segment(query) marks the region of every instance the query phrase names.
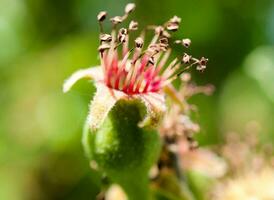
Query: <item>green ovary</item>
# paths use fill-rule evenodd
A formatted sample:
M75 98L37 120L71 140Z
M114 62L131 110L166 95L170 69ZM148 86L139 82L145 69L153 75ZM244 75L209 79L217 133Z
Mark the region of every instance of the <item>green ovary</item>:
M160 150L161 144L158 132L154 129L150 127L142 128L138 127L138 123L143 119L146 113L146 107L138 100L120 100L112 109L100 128L95 132L88 134L87 141L88 141L87 146L92 159L96 161L101 170L102 170L108 175L110 179L122 186L128 196L129 200L145 200L150 199L150 196L148 186L148 173L150 168L157 160Z

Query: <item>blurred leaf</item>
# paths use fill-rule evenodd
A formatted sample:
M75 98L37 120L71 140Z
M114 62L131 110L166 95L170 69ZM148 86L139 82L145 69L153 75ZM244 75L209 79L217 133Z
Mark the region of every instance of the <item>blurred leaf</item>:
M274 47L268 46L264 47L260 47L254 50L246 59L244 65L244 72L257 81L260 86L273 103L274 103L274 72Z

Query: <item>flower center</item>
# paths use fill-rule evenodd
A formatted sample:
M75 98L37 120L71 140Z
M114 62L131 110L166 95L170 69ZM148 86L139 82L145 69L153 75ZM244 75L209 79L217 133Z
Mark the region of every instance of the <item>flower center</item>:
M171 52L171 48L169 48L169 42L172 32L176 31L179 27L181 19L176 16L172 18L162 26L147 26L134 41L134 46L130 48L129 45L129 37L130 33L138 29L138 23L135 21L131 21L128 26L128 28L122 28L117 31L117 26L127 19L128 15L134 10L135 6L134 4L128 4L125 9L125 14L122 16L117 16L110 19L113 28L111 35L103 33L103 27L102 23L106 18L107 13L103 11L99 13L97 17L99 22L101 34L100 35L100 45L98 49L100 53L101 67L103 68L104 76L104 81L107 86L114 89L122 91L128 94L138 94L152 92L158 92L167 85L171 83L175 79L186 70L195 65L196 65L198 70L203 71L206 66L207 59L203 57L201 59L197 59L185 53L181 58L176 58L170 62L168 62ZM144 35L147 30L154 30L155 34L145 50L144 45ZM174 44L182 44L184 47L189 48L191 42L189 38L180 40L176 40Z

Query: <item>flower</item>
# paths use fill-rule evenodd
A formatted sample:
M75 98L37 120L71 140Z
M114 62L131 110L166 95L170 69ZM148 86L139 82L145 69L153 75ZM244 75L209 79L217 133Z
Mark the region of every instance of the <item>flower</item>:
M274 199L274 192L273 188L274 180L273 150L273 146L269 143L265 144L260 143L258 129L259 124L255 121L252 121L247 124L245 134L233 133L229 133L227 134L225 143L219 149L222 157L227 161L228 172L225 177L218 179L211 190L212 190L209 194L210 199L219 200L235 200L242 199L240 200L259 199Z
M274 199L274 192L273 188L274 180L274 175L273 166L267 166L257 171L247 171L243 174L234 178L227 179L223 184L218 185L214 189L213 200L237 200L239 199L244 200L259 199L257 200L270 199Z
M165 103L165 99L163 93L163 89L167 87L172 87L170 83L180 75L185 70L194 65L201 65L203 62L203 70L205 63L198 59L190 57L189 60L190 65L184 68L181 67L185 64L182 59L176 58L170 62L168 62L171 52L169 45L169 41L170 33L167 31L175 31L178 29L181 19L176 16L172 18L162 26L149 26L145 29L153 29L156 33L145 50L145 30L141 32L140 36L135 39L133 47L129 47L129 37L130 33L138 29L138 22L134 21L130 22L128 28L123 28L117 29L118 25L125 21L130 13L135 9L135 4L131 3L125 7L125 14L122 16L116 16L110 19L113 28L111 34L104 33L103 22L107 17L107 12L103 11L99 13L97 17L100 27L100 45L98 49L100 56L100 66L77 71L68 79L64 82L63 91L68 92L72 86L81 78L89 78L94 80L97 91L93 100L90 105L88 119L91 130L95 130L99 128L109 112L119 99L140 99L145 105L147 109L147 115L144 120L139 123L141 127L149 125L157 125L166 108Z

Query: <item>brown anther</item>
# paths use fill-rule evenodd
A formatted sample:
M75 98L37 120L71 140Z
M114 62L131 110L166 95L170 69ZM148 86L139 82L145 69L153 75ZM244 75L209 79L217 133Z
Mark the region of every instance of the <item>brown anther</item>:
M100 22L104 21L106 19L107 13L106 11L102 11L98 13L100 14L97 15L97 20Z
M208 59L204 57L202 57L198 62L198 66L195 68L199 71L204 71L206 69L206 65L208 61Z
M110 21L115 25L121 23L123 20L121 16L116 16L110 19Z
M171 36L167 31L163 31L162 36L168 38L172 37Z
M147 52L147 54L150 55L154 55L160 51L160 47L159 44L152 44L148 47Z
M126 40L126 35L122 34L119 34L118 37L118 41L122 43L124 43Z
M138 22L134 21L131 21L129 25L129 30L137 30L138 28Z
M188 38L184 38L186 39L182 39L182 45L187 48L191 45L191 40Z
M208 59L204 57L202 57L199 62L200 66L201 65L207 66L206 65L208 61Z
M126 28L122 28L119 30L119 34L126 35L127 35L128 32Z
M136 48L142 48L144 42L142 38L140 37L139 37L135 39L135 44Z
M101 34L100 36L100 40L104 42L111 42L112 40L112 39L111 35L107 34Z
M159 45L159 49L162 51L166 51L168 47L168 42L167 44L165 43L160 43Z
M162 44L168 44L168 39L169 38L163 37L161 38L160 38L159 42Z
M180 26L176 23L168 22L170 23L168 23L166 28L168 29L166 30L173 31L177 31L179 27Z
M127 29L123 28L122 28L119 30L118 37L119 42L125 42L126 40L126 36L128 32Z
M158 35L162 35L164 30L165 29L161 26L157 26L155 29L155 34Z
M192 57L192 56L185 53L184 54L182 60L183 63L186 64L190 63L190 61Z
M204 71L206 69L206 65L197 65L196 69L199 71Z
M126 5L125 9L125 13L128 14L132 12L132 10L133 12L135 8L135 4L134 3L130 3Z
M178 25L181 21L181 18L180 18L176 16L172 17L169 21L169 22L174 23Z
M110 45L105 43L101 44L98 48L98 51L102 52L108 49L110 49Z
M148 62L153 65L155 64L154 57L150 57Z

